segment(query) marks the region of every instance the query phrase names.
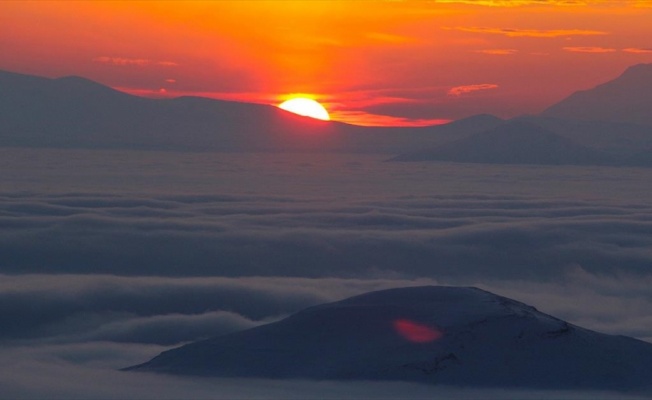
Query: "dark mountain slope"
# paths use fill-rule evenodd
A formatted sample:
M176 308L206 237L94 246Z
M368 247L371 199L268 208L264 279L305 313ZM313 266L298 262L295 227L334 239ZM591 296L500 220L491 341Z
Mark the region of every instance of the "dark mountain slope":
M439 146L433 149L428 149L404 154L392 159L396 161L448 161L474 163L507 164L571 165L611 165L618 164L618 160L614 157L605 153L583 146L534 124L519 120L514 120L490 130Z
M569 119L622 122L652 126L652 64L639 64L629 68L619 77L589 90L581 91L575 93L544 111L542 116Z

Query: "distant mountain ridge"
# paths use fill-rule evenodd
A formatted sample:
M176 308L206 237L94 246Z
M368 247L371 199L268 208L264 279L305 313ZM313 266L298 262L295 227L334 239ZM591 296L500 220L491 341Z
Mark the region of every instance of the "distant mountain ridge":
M108 149L240 152L335 152L388 154L401 161L439 161L505 164L631 166L652 167L652 63L631 66L619 77L590 90L578 92L550 107L540 115L524 116L507 121L485 114L477 115L443 125L423 127L364 127L329 121L321 121L299 116L269 105L225 101L196 97L183 97L168 99L151 99L129 95L80 77L51 79L0 71L0 146Z
M548 124L553 125L550 121L535 119L514 119L489 130L431 148L405 153L391 159L389 161L443 161L467 163L538 165L574 165L652 167L652 150L637 147L633 150L613 152L608 149L591 147L578 143L574 140L556 133L544 126ZM558 122L564 127L569 125L567 121ZM647 133L649 139L652 143L652 134Z
M345 380L397 380L471 387L518 387L552 389L652 390L652 344L621 336L606 335L582 328L542 313L527 305L476 288L428 286L377 291L307 309L278 322L197 342L164 352L148 362L126 369L130 371L146 371L184 375Z
M396 161L416 161L433 160L475 163L526 164L553 165L607 165L616 163L616 159L608 155L581 145L534 124L523 121L516 120L504 124L493 129L462 139L445 144L433 149L419 151L402 155L392 159Z
M238 150L250 146L253 150L267 146L267 142L276 130L292 134L294 129L310 129L318 136L329 127L316 121L292 115L269 106L187 97L157 100L139 97L120 92L84 78L68 77L53 79L28 77L10 73L0 73L0 115L1 129L0 144L43 147L136 148L175 150L196 150L213 147L226 151ZM263 121L272 125L264 135L251 119L251 114L258 114ZM239 130L231 135L224 130Z
M484 115L454 122L448 125L416 128L362 127L331 121L327 122L299 116L269 105L225 101L196 97L183 97L168 99L151 99L126 94L81 77L67 77L52 79L0 71L0 146L52 147L65 148L116 148L189 151L327 151L393 153L441 143L453 138L466 136L499 124L501 120L495 117Z
M652 167L652 64L639 64L629 68L619 77L589 90L577 92L547 109L540 115L518 117L485 131L446 143L398 155L392 161L443 161L498 164L624 166L643 167Z
M592 89L577 92L545 110L542 115L547 117L599 121L622 122L652 126L652 64L639 64L630 67L617 78L600 85Z

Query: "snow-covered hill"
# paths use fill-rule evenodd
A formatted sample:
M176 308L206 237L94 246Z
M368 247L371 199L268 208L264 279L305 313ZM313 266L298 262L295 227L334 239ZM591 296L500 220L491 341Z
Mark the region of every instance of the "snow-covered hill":
M150 371L186 375L349 380L399 380L462 386L604 389L623 390L643 390L652 386L652 344L621 336L613 336L590 331L542 313L527 305L472 287L435 287L429 286L378 291L307 309L278 322L194 343L165 352L148 362L126 369L133 371Z

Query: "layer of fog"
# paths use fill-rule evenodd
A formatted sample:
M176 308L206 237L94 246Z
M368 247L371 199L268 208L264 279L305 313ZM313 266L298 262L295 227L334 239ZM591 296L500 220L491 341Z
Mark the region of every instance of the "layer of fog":
M102 275L3 275L0 284L0 338L5 345L76 343L100 341L172 345L239 330L275 320L310 306L384 288L452 283L448 281L424 278L409 280L398 279L276 278L230 278L208 277L197 278L121 277ZM652 304L652 295L649 290L652 277L614 277L593 275L578 267L569 270L557 280L548 282L513 280L456 281L455 284L474 286L533 305L542 311L584 327L607 333L628 335L652 342L652 319L649 314Z
M292 398L431 397L433 388L404 384L201 380L119 373L115 369L142 362L171 346L272 321L309 306L381 288L430 284L473 285L535 306L540 310L590 329L652 341L652 293L652 200L652 170L616 168L490 166L437 163L429 164L386 163L379 157L332 155L237 155L2 149L0 155L3 180L0 192L0 384L4 397L97 398L267 398ZM595 398L596 394L481 391L437 388L443 397Z

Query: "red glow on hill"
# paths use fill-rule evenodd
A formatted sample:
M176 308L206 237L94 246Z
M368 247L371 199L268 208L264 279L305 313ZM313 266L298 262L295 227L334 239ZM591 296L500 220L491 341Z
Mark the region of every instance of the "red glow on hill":
M437 340L443 336L442 332L435 328L431 327L406 319L398 319L393 321L393 325L396 332L409 341L417 343L428 343Z

